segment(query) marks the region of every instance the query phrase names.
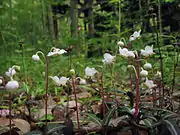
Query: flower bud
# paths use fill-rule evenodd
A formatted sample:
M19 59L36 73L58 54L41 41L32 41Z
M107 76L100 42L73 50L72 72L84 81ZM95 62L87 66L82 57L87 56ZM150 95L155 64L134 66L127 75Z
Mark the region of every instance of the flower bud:
M148 70L152 69L152 65L149 63L145 63L147 64L144 64L143 68L144 66L144 69Z
M132 68L132 65L128 65L127 68L130 69Z
M124 42L120 41L116 44L119 46L124 46Z
M73 76L75 74L75 70L73 69L71 69L70 72Z
M32 56L32 59L35 61L39 61L40 59L40 57L36 54Z
M148 71L147 71L143 69L142 70L140 73L140 76L143 77L147 77L148 75Z
M19 83L17 81L11 80L13 81L9 81L6 85L6 89L9 91L16 90L19 88Z
M17 71L20 71L20 66L14 65L14 69Z

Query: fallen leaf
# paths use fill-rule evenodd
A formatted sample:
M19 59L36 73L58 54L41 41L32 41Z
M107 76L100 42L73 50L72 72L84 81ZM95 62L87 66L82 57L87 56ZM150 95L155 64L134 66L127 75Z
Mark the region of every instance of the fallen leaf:
M8 126L10 122L10 120L6 118L0 118L0 127Z
M22 119L13 119L13 121L14 125L18 128L24 133L26 133L30 131L30 124L26 121Z
M76 108L76 102L74 101L69 101L69 103L68 107L71 108ZM78 108L81 107L81 104L79 103L77 103ZM67 106L67 102L66 102L62 105Z

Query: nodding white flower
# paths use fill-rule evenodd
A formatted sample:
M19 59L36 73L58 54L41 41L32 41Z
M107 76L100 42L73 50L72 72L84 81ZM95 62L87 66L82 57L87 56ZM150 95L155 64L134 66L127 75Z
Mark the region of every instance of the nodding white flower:
M5 74L7 75L5 76L12 77L16 74L16 71L13 65L12 67L8 69L8 70Z
M130 110L130 113L133 114L135 113L135 108L134 108Z
M39 61L40 59L39 55L37 54L36 54L32 56L32 59L35 61Z
M155 83L151 80L148 80L147 76L146 79L146 80L144 84L145 84L145 86L149 88L150 89L151 89L157 86L158 85L154 84Z
M85 70L85 76L89 77L93 77L97 72L98 71L94 68L92 68L86 67Z
M135 39L140 37L141 29L139 31L135 31L130 37L129 41L134 41Z
M117 42L117 45L120 46L124 46L124 42L120 40L120 41Z
M79 84L80 84L84 85L87 84L85 79L83 79L79 77L78 77L75 79L79 80Z
M66 84L69 79L69 78L64 77L64 76L60 78L56 76L52 77L51 75L50 78L54 81L57 86L66 86Z
M134 115L135 113L135 108L134 108L130 110L130 113ZM138 112L139 114L139 110L138 108Z
M6 84L5 88L9 91L16 90L19 88L19 83L17 81L13 80L11 81L10 81Z
M149 70L152 69L152 65L149 63L147 63L143 65L143 67L145 70Z
M145 50L141 49L141 55L145 56L146 57L151 55L154 54L153 49L153 45L151 46L147 46L146 45Z
M120 46L119 49L119 51L121 56L126 57L130 57L135 58L135 54L131 51L130 52L127 48L123 48L123 50Z
M2 81L4 80L0 79L0 85L4 82Z
M63 49L61 49L53 47L52 51L49 52L47 56L50 57L51 56L55 56L60 55L68 52Z
M104 60L101 60L105 63L103 64L111 64L115 61L115 57L117 56L112 56L111 54L107 53L105 53L104 56Z
M141 77L147 77L148 75L148 71L147 71L142 68L141 67L141 72L140 73Z
M156 78L161 78L161 73L162 72L158 71L157 72L155 75Z

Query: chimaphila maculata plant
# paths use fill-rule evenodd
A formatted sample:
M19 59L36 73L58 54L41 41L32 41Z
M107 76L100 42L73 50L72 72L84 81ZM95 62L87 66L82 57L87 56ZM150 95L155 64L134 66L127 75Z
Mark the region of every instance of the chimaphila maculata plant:
M137 117L140 110L139 109L139 105L140 91L140 87L146 86L149 89L151 89L155 87L156 85L153 81L148 79L148 71L152 69L152 67L151 63L148 63L147 60L150 56L154 54L153 50L153 46L146 46L145 49L131 51L128 45L126 46L124 46L124 42L121 40L116 44L119 46L119 50L120 56L128 60L128 64L132 64L127 66L128 69L133 68L134 72L135 70L136 85L135 83L136 88L135 92L136 92L135 100L136 100L135 104L135 108L131 108L133 109L133 113L135 117ZM130 36L129 40L129 44L132 44L133 42L141 37L140 34L141 30L137 31L136 31ZM145 78L143 82L142 83L143 85L140 84L140 80L141 78ZM147 62L141 67L141 63L145 62L143 61ZM131 85L131 89L132 91L132 87ZM132 61L134 62L129 62ZM130 69L129 71L131 71Z
M46 84L45 89L46 92L45 97L45 112L46 126L47 124L47 115L48 115L47 111L47 107L48 93L48 85L49 83L48 78L49 78L48 74L49 62L49 58L52 57L53 57L64 54L64 53L68 53L63 49L61 49L54 47L52 47L47 55L46 55L42 52L41 51L37 51L36 54L35 53L32 57L33 60L38 62L39 61L41 60L39 55L41 54L43 56L45 64L46 64L45 75L45 80ZM61 80L56 76L51 78L54 79L58 86L59 84L60 86L60 82L61 84L63 79L64 82L64 78L61 79Z
M20 86L18 81L14 80L14 78L13 78L16 74L19 70L20 72L20 66L15 65L10 68L8 70L5 74L6 74L6 75L9 79L9 80L5 86L5 91L6 89L9 93L9 119L10 133L11 135L12 121L12 105L11 96L12 92L15 92ZM6 81L3 79L1 79L2 83L5 83L2 81Z

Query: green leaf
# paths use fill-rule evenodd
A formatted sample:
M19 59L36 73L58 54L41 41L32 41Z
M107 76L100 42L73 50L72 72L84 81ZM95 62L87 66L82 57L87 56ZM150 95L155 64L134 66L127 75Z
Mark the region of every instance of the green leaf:
M113 108L109 110L106 116L106 119L104 123L104 126L108 126L108 124L112 116L117 109L118 108Z
M92 120L101 126L102 126L103 120L102 120L95 115L96 114L86 113L81 113L88 116L88 118Z
M164 120L164 121L167 125L167 127L171 133L171 135L178 135L178 133L177 133L175 128L173 124L169 121L168 120Z

